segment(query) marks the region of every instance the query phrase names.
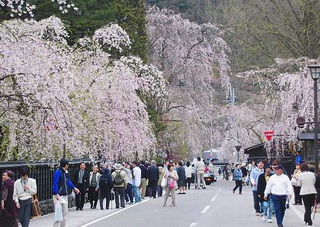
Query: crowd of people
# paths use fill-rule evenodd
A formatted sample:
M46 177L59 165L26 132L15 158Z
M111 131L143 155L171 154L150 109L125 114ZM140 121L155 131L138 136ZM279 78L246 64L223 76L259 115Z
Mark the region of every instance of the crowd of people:
M168 162L163 165L159 165L153 159L150 163L144 161L136 162L138 161L119 163L105 163L100 166L92 166L92 172L87 172L85 163L81 163L79 171L75 175L73 184L69 177L67 170L69 165L68 160L64 159L60 160L60 168L54 172L53 188L54 202L63 204L62 209L63 216L62 220L55 220L54 226L66 226L66 217L68 210L67 187L75 192L76 210L83 210L85 199L85 195L88 191L88 198L91 209L96 209L99 200L100 210L109 209L111 199L115 201L116 209L124 208L127 204L140 203L147 195L151 198L164 197L163 202L163 207L166 207L169 197L171 197L171 207L176 206L176 191L180 194L186 194L186 190L190 188L192 176L192 171L194 171L196 180L195 184L198 189L202 188L206 189L204 178L204 173L208 167L199 156L196 161L192 166L189 160L185 163L181 162Z
M224 179L228 180L227 174L232 173L233 179L235 182L235 186L232 190L234 194L238 188L239 190L239 194L242 194L242 186L248 184L251 186L253 198L253 207L257 216L262 217L262 220L272 224L272 217L275 216L278 227L283 227L283 222L285 211L289 206L291 197L294 197L294 201L293 205L304 205L305 210L304 217L304 223L309 226L313 226L313 222L311 217L312 211L316 207L319 191L320 193L320 176L314 173L307 163L303 162L297 163L295 171L291 175L291 181L283 166L277 161L272 162L271 164L264 161L260 161L256 163L253 162L248 165L244 165L238 164L233 167L224 167L221 171L224 175Z
M79 170L72 174L68 173L69 163L67 159L61 158L59 167L54 171L52 189L55 212L53 226L66 226L66 217L68 213L69 191L71 190L75 199L76 211L82 211L87 198L91 209L97 209L98 205L101 210L110 209L111 201L114 200L116 209L124 208L128 204L139 203L147 196L152 198L163 197L163 208L167 205L170 196L171 200L170 206L176 206L176 194L186 194L186 190L190 189L190 185L193 177L195 178L195 188L201 188L206 189L206 184L204 178L204 173L213 165L207 165L199 156L196 161L191 164L189 160L185 163L181 162L168 162L162 165L153 160L151 162L139 161L116 163L101 163L100 166L96 165L92 166L90 170L84 162L79 165ZM31 214L31 207L33 196L37 194L37 185L36 180L29 177L29 169L25 167L20 170L21 178L15 181L13 172L8 170L3 173L3 181L1 193L1 215L0 226L10 227L14 227L18 226L18 221L24 227L28 227Z

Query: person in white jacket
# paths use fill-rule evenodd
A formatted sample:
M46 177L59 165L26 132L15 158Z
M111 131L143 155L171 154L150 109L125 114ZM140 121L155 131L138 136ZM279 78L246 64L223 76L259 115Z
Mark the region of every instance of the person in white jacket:
M312 226L312 221L311 214L312 206L314 206L317 192L315 188L316 177L315 177L314 173L310 172L309 171L309 167L307 163L302 163L300 167L301 172L300 175L298 179L297 186L301 187L300 192L300 194L302 198L305 209L304 220L305 224L308 224L308 226Z
M206 189L206 183L205 185L204 175L205 165L203 161L202 161L200 157L199 158L198 156L197 161L195 165L195 169L197 178L197 185L196 189L197 187L199 190L201 185L203 189Z
M19 222L21 223L22 227L27 227L29 226L32 204L32 196L36 194L37 193L37 189L36 180L28 177L29 175L29 170L27 167L23 167L20 172L20 174L21 178L15 181L14 186L14 190L13 197L16 203L16 205L19 210Z
M271 176L267 184L264 194L265 200L266 200L268 195L271 193L271 198L274 204L274 208L275 210L278 227L283 227L283 220L285 212L287 198L291 199L293 191L290 179L287 175L283 174L283 166L281 165L276 165L278 166L273 166L273 171L274 169L275 174Z

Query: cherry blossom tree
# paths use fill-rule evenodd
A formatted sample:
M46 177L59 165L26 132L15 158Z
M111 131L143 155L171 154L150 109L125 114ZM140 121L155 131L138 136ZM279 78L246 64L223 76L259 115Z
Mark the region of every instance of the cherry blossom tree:
M24 0L0 0L0 9L9 11L10 13L10 17L15 18L15 17L20 18L33 18L34 16L34 11L36 8L36 4L33 4L32 1ZM79 10L72 1L68 0L52 0L53 3L56 4L61 13L63 14L67 13L71 11L77 11Z
M164 80L160 71L151 65L146 65L137 57L122 58L118 60L113 60L112 55L104 51L115 49L120 52L124 46L130 46L130 39L124 30L116 24L110 24L97 30L92 37L84 37L74 46L68 46L66 39L68 35L61 20L54 16L38 22L31 20L23 22L17 19L4 22L0 24L0 58L2 63L0 67L0 124L2 133L1 158L5 160L21 160L58 159L65 153L70 157L88 157L92 158L100 154L113 159L122 157L131 158L138 156L153 148L155 142L145 105L138 95L137 91L148 96L156 96L160 98L166 95Z
M221 138L218 128L213 127L218 124L215 116L218 111L218 104L227 96L227 92L230 88L230 82L228 72L230 70L227 54L229 50L225 42L221 37L221 32L215 25L209 24L204 24L200 25L184 19L179 15L169 10L154 7L149 10L147 19L148 23L147 27L149 42L149 56L151 63L156 65L163 73L168 82L168 94L167 101L163 107L162 112L163 120L168 123L168 130L164 132L160 141L175 152L183 145L188 149L191 154L200 154L201 151L207 150L217 145ZM216 89L222 90L225 95L220 96ZM181 139L173 140L169 138L172 137ZM175 132L180 135L175 135Z

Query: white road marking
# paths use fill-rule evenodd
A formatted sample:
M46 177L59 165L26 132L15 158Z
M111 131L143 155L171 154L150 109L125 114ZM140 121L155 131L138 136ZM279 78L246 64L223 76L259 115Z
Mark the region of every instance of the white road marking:
M304 216L294 205L290 204L290 208L292 208L292 209L297 215L301 220L304 220ZM312 214L313 216L313 213Z
M210 209L210 205L206 206L201 212L203 214L204 214Z
M100 221L108 218L124 211L131 208L144 203L150 200L152 198L150 198L143 200L143 201L124 208L110 214L101 218L97 219L86 224L81 226L82 227L87 227L96 223Z
M215 201L218 195L221 191L221 188L219 188L217 193L212 197L211 202Z
M189 227L195 227L197 224L198 223L191 223Z

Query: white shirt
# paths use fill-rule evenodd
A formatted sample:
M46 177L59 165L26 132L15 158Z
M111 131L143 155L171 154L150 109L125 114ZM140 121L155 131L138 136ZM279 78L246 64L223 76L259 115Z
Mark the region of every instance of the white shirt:
M195 163L195 168L197 172L200 172L205 170L205 165L203 161L201 160L202 161L197 161L196 165Z
M279 176L275 174L273 175L272 175L267 183L267 185L264 194L266 196L271 193L275 195L292 195L293 191L292 192L292 187L291 182L287 175L283 174L279 175Z
M134 176L132 181L132 185L138 187L140 186L141 180L141 169L137 166L133 168L133 174Z
M124 168L124 170L126 173L126 179L127 183L132 185L132 174L130 169L126 168Z
M14 186L14 190L13 197L16 203L18 203L20 198L20 200L25 200L29 199L34 195L37 193L37 189L36 180L29 177L25 183L29 188L28 190L24 190L24 182L19 179L15 181Z
M185 174L187 178L191 178L192 176L192 168L190 165L189 167L185 166Z

